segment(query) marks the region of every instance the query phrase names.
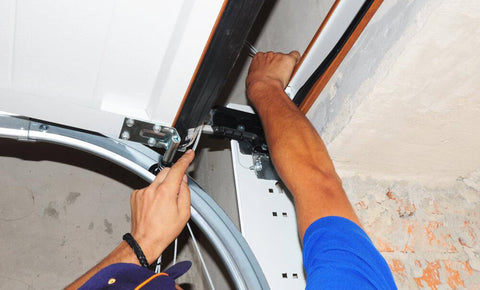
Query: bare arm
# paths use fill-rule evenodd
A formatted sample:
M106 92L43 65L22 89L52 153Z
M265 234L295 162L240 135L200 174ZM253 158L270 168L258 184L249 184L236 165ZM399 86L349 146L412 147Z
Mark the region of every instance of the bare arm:
M142 249L150 265L180 233L185 226L190 216L190 192L185 174L187 168L194 158L194 154L191 150L186 153L170 168L166 168L160 172L152 183L146 188L134 191L131 196L132 229L131 233ZM77 289L102 269L110 265L117 263L132 263L140 265L136 256L133 251L127 243L124 241L98 264L64 289Z
M279 175L294 197L296 208L300 236L302 240L308 226L318 219L327 216L338 216L346 218L360 225L359 221L350 204L323 141L309 121L284 92L285 87L300 56L298 52L294 51L289 54L270 53L258 53L252 61L246 83L248 97L256 109L262 122L273 162Z

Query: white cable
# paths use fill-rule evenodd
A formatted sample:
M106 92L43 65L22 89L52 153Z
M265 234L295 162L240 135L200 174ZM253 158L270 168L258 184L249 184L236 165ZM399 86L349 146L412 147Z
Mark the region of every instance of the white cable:
M176 238L174 242L174 252L173 261L173 265L177 264L176 263L177 254L177 250L178 238Z
M189 223L187 223L187 227L192 238L193 243L196 250L199 256L202 266L203 269L210 285L210 288L213 290L215 289L211 277L209 273L202 255L199 247L196 240L192 230Z
M199 141L203 131L203 125L199 132L197 137L196 138L195 142L192 148L193 151L196 151L196 149L199 143Z
M161 254L157 260L155 271L156 274L160 273L161 269L161 266L162 256Z

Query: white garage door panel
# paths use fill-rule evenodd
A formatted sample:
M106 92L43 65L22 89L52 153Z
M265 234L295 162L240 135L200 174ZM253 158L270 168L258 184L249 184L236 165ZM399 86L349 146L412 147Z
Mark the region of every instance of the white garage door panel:
M15 33L13 59L13 81L12 88L19 91L56 98L67 98L76 103L85 104L91 103L93 97L92 92L94 87L101 58L104 40L107 33L114 1L99 1L95 0L75 1L52 0L48 1L28 0L16 1Z
M131 117L165 125L172 124L222 6L223 0L204 1L198 0L170 1L143 0L139 1L125 0L0 0L0 110L99 132L117 138L124 117Z
M96 98L101 101L101 109L126 115L133 115L139 118L149 119L145 110L149 104L152 91L159 70L165 57L174 33L180 33L177 29L175 19L178 19L182 7L178 5L184 1L135 1L123 0L116 3L112 19L111 30L107 39L95 93Z
M15 0L2 0L0 3L0 86L6 86L10 85L11 81L12 55L13 51L14 19Z

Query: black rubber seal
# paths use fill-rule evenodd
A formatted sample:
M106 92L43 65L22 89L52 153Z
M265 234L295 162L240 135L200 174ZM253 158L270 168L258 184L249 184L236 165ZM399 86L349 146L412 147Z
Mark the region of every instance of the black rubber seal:
M308 79L302 87L298 91L292 101L298 106L303 102L310 91L319 78L323 75L328 68L346 43L357 27L360 22L363 18L375 0L367 0L362 6L342 36L334 47L327 56Z
M182 108L175 126L175 127L184 142L189 128L196 128L203 123L210 110L219 96L234 65L242 49L253 24L263 4L264 0L230 0L226 5L205 55Z

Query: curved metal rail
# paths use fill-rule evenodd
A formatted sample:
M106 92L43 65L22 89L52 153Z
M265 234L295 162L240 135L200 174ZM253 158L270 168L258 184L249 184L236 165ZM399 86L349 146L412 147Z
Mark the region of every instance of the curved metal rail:
M27 118L5 115L0 115L0 138L8 138L23 141L37 141L57 144L73 148L93 154L123 167L147 181L152 182L155 177L148 169L159 162L161 155L139 144L122 140L115 140L110 138L46 123L34 121ZM223 211L215 202L194 180L189 177L189 184L191 191L191 218L209 240L217 251L233 280L237 289L270 289L263 273L253 253L243 237L238 231L232 222Z

